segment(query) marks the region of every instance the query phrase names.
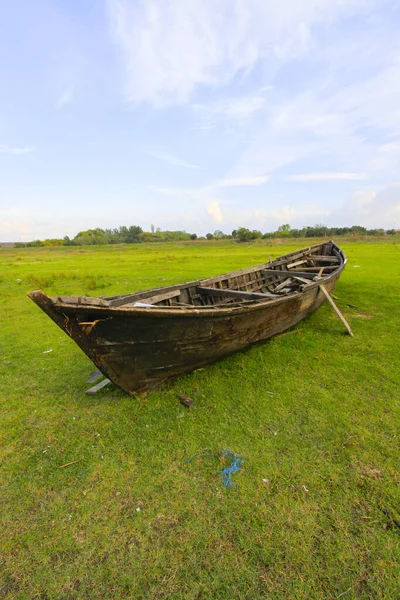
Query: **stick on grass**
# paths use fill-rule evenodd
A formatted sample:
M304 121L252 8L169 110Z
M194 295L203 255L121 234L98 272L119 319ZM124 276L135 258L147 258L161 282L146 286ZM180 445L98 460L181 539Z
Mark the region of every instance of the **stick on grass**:
M321 290L322 290L326 297L329 301L334 309L336 313L341 320L345 326L348 332L351 337L355 337L348 323L336 305L333 300L324 286L325 285L320 285Z
M61 469L72 465L77 463L81 461L83 459L80 459L73 461L65 464L58 467L59 468Z

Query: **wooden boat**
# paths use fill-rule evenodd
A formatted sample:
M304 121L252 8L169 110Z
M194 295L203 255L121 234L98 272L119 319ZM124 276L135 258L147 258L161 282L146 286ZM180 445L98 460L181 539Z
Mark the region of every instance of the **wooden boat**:
M341 249L332 240L308 248L296 251L266 263L207 279L123 295L100 298L84 297L49 297L41 291L29 292L29 297L64 331L73 339L106 377L129 394L156 388L170 378L206 365L288 329L318 308L333 289L345 266L346 259Z

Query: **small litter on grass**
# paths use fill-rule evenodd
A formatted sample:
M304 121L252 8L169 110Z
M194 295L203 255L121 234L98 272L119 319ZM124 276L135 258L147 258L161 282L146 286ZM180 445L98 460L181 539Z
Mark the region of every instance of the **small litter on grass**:
M77 463L81 461L81 459L77 459L79 460L72 461L68 463L62 465L58 467L58 468L62 469L68 467Z
M224 450L217 454L210 453L207 449L205 452L194 456L186 460L186 462L190 462L194 459L204 456L211 456L218 457L222 456L232 461L230 466L218 471L217 472L222 474L222 481L225 487L236 487L236 485L232 482L231 477L232 474L240 470L244 462L244 457L239 456L229 450Z
M354 268L360 268L360 266L358 265L353 265Z
M54 350L53 349L50 349L43 351L43 354L50 353Z
M139 507L137 507L136 510L136 512L141 512L141 508Z
M181 403L182 404L187 407L189 408L193 406L194 404L194 400L188 396L183 394L179 394L178 397Z
M244 458L235 454L229 450L224 450L221 454L231 460L232 460L232 464L221 471L223 482L226 487L236 487L234 483L231 480L231 475L235 472L239 471L244 461Z

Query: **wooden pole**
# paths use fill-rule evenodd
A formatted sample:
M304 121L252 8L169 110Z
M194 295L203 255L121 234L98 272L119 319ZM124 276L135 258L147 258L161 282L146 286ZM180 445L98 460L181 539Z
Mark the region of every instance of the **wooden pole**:
M338 316L341 320L345 326L350 336L354 337L354 335L348 323L338 308L329 294L325 287L321 283L320 287L323 292L335 311Z

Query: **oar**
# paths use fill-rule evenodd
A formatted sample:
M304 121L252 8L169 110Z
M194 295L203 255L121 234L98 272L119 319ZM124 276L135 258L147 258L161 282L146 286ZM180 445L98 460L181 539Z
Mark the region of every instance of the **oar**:
M320 286L319 286L330 303L338 316L341 320L345 326L350 336L354 337L354 335L348 323L334 302L330 295L322 283Z

